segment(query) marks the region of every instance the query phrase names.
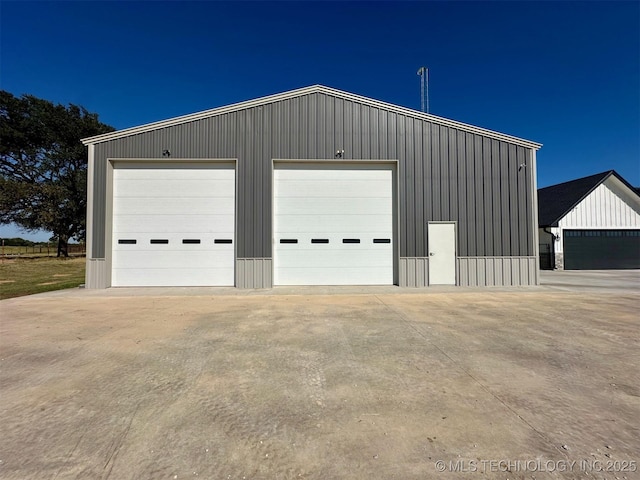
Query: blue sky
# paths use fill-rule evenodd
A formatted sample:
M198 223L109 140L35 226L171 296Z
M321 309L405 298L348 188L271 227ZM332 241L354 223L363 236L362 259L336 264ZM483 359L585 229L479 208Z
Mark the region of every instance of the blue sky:
M313 84L321 84L419 110L420 106L418 67L430 67L430 113L544 143L538 155L538 185L542 187L614 168L633 185L640 185L640 2L256 2L0 2L0 87L17 95L28 93L59 103L75 103L99 114L102 121L120 129ZM0 237L21 234L11 227L0 226ZM31 238L48 238L45 233Z

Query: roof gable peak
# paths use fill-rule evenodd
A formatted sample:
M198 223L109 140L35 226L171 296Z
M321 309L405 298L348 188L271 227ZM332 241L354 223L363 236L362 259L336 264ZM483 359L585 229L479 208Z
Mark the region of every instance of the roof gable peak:
M559 221L603 183L613 176L631 191L635 195L640 197L640 194L622 177L614 170L608 170L603 172L596 174L545 187L538 190L539 224L540 227L553 227L557 226Z
M82 139L83 144L88 145L101 143L176 125L187 123L214 116L250 108L288 99L316 93L325 94L404 115L409 116L438 124L489 137L530 148L537 149L541 148L541 144L509 135L437 116L412 109L339 90L319 84L313 85L280 93L193 113L143 125L120 130Z

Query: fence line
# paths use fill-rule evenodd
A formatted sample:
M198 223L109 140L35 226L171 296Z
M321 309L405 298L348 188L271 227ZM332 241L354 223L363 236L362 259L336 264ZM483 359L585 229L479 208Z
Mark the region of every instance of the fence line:
M2 246L0 254L2 257L27 256L31 255L42 256L46 256L57 255L57 244L46 244L44 245L20 246ZM82 255L86 253L85 246L84 244L69 244L67 250L69 255Z

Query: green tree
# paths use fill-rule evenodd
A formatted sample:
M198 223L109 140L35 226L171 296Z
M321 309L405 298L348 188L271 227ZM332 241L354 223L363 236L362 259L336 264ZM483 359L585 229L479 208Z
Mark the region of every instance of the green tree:
M29 231L44 230L51 232L58 241L58 256L68 256L67 246L69 239L83 240L85 236L87 151L79 139L112 131L112 127L98 121L98 115L88 112L85 108L71 104L67 106L57 104L29 95L17 97L6 91L0 90L0 224L14 223Z

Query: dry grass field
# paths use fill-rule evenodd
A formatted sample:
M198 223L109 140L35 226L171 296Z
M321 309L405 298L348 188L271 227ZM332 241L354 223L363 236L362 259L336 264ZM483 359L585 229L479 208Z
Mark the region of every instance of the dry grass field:
M84 283L85 267L85 257L79 257L63 259L46 257L44 258L26 258L4 259L0 260L0 299L5 299L49 291L76 287Z

